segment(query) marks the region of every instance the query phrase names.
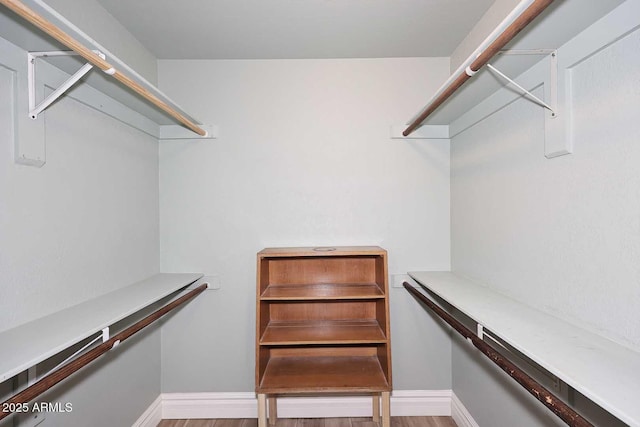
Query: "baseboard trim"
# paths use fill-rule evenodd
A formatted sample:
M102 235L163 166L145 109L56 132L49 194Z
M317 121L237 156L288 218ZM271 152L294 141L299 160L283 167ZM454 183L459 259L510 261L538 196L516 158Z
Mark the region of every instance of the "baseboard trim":
M162 419L187 419L230 418L257 418L257 400L254 393L204 393L162 393Z
M136 421L131 427L156 427L161 422L162 418L163 398L161 394L154 401Z
M391 398L391 416L451 416L451 400L452 390L399 390L393 392Z
M458 427L480 427L477 423L473 418L469 412L460 400L453 392L451 398L451 415L454 421Z
M162 419L234 418L257 418L257 400L254 393L166 393L161 395L162 403ZM341 417L366 417L372 414L372 399L368 396L328 396L324 397L284 397L278 399L278 418L318 418ZM452 390L400 390L392 392L391 401L391 416L450 416L452 409Z

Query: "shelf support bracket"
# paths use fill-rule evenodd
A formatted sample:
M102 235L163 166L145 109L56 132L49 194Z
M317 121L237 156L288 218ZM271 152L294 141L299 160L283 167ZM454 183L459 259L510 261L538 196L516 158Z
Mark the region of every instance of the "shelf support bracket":
M517 88L526 95L532 100L539 105L547 109L551 112L552 117L556 116L555 108L551 106L520 85L512 79L500 71L491 64L487 64L487 67L492 71L510 83Z
M477 329L476 333L478 337L480 340L484 340L484 327L482 324L478 323L477 324Z
M547 109L544 116L545 135L544 156L549 159L573 153L573 131L570 125L572 112L571 105L571 69L566 66L567 58L563 57L563 65L559 60L558 52L554 49L531 49L529 50L504 50L499 53L503 55L540 55L547 56L548 62L548 73L542 80L546 104L542 104L540 99L536 98L529 92L523 90L521 86L519 88L527 97ZM499 73L494 67L488 65L491 71ZM513 84L519 86L513 80L507 79Z
M541 106L549 110L551 114L551 118L556 118L558 114L557 101L557 83L558 79L557 74L557 51L553 50L537 49L533 50L525 50L501 51L502 54L519 55L550 55L551 64L550 71L550 103L547 103L516 82L511 78L503 73L491 64L487 63L487 68L517 88L532 101Z
M38 118L39 114L43 112L89 72L93 69L93 65L89 63L85 64L75 73L71 76L40 103L36 105L36 59L44 57L61 56L77 56L78 54L72 51L51 51L47 52L27 52L28 64L27 69L28 73L29 117L34 120ZM94 52L105 60L105 55L98 51Z

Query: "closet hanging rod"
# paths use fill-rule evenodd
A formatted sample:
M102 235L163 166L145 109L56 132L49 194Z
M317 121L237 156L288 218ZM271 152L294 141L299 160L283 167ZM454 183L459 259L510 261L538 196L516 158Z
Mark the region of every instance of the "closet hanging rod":
M150 314L141 320L135 323L103 343L92 349L33 384L1 404L1 408L15 408L22 404L28 403L43 393L118 345L173 310L200 294L208 288L208 284L204 283L175 300ZM11 411L0 411L0 421L12 413Z
M401 134L406 137L416 129L472 76L485 65L508 43L523 29L550 5L554 0L523 0L516 7L451 76L438 90L427 105L411 120L409 125Z
M486 343L470 330L448 313L408 283L404 281L403 286L415 298L431 310L477 348L495 364L504 371L551 411L568 425L572 427L594 427L592 424L523 371L509 360L505 358L492 347Z
M196 124L138 83L133 80L116 69L107 61L59 28L42 16L18 0L0 0L0 4L2 4L24 19L68 48L76 52L91 64L99 68L105 73L110 75L121 83L192 131L201 136L206 136L208 133Z

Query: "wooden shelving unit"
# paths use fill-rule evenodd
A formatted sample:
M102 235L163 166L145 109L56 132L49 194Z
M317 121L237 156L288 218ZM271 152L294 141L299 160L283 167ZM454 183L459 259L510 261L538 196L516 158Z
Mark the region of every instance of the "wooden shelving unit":
M276 418L276 396L315 393L342 393L369 394L373 396L373 419L378 422L380 415L380 401L382 401L382 426L389 427L389 402L391 387L391 366L387 262L385 249L377 247L339 247L335 248L270 248L259 252L257 270L256 384L259 406L259 426L267 425L267 398L269 402L269 419L273 425Z

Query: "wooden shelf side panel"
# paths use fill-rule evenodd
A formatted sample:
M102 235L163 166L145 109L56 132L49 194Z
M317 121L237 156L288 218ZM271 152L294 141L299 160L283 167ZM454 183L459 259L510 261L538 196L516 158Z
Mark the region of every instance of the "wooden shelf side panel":
M260 295L265 292L266 289L269 285L269 267L270 265L267 259L258 258L257 273L257 295Z
M389 325L388 312L386 309L386 300L379 300L375 302L376 306L376 319L378 323L385 332L386 330L386 335L388 335L389 329Z
M387 266L386 255L376 257L375 262L375 281L382 290L385 295L388 295L388 281Z
M258 346L257 356L256 363L256 372L255 385L260 384L264 375L270 356L270 349L266 347L262 347Z
M377 347L377 358L379 362L384 375L388 382L390 389L392 384L391 367L391 362L390 345L382 346Z

